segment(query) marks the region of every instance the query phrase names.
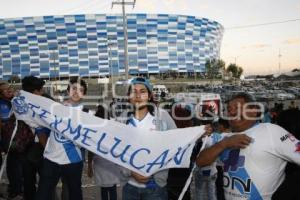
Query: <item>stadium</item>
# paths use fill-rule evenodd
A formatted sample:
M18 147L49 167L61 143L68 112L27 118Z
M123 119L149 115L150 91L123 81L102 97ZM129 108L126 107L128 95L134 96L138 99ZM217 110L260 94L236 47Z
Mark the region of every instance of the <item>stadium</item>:
M29 17L20 18L0 19L0 79L7 80L14 76L22 78L31 74L45 79L62 78L68 78L73 76L88 77L101 77L113 75L121 75L125 73L124 60L124 36L122 16L118 15L93 14L91 15L76 15ZM180 73L196 73L205 71L205 64L207 60L219 58L221 42L224 28L218 22L203 18L198 18L193 16L158 14L127 14L128 42L128 71L130 75L149 75L173 71Z

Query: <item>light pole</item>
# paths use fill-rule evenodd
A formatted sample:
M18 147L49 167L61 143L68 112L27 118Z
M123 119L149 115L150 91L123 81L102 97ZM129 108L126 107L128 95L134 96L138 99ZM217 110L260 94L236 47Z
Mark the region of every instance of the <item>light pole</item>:
M196 80L197 76L196 78L197 74L196 69L194 64L194 81L196 85Z
M54 49L50 51L50 57L49 59L53 61L52 65L54 70L53 69L54 73L55 88L55 92L56 92L58 87L57 84L57 67L56 60L57 54L55 53L57 53ZM51 62L50 64L50 69L49 76L49 80L51 80Z
M41 62L41 59L46 58L48 59L49 65L49 72L48 81L52 80L50 78L51 64L50 63L52 54L51 56L51 51L50 53L48 52L40 52L39 56L41 56L39 58ZM46 76L43 78L47 78L47 74Z
M234 58L234 63L236 66L237 62L237 59L242 56L240 55L236 56Z
M107 45L108 47L108 56L109 54L108 61L109 69L110 77L110 81L113 86L113 81L112 74L113 72L111 62L111 48L113 44L109 42Z
M112 2L112 8L115 5L122 5L122 11L123 23L124 41L124 58L125 76L126 80L128 80L128 41L127 24L127 19L125 11L125 6L128 5L132 5L134 9L134 7L136 2L136 0L130 1L120 0L122 1L116 1Z
M58 87L58 81L62 80L61 79L60 77L60 73L59 56L60 50L66 48L64 47L63 47L58 44L57 43L57 48L52 50L50 53L50 55L52 55L54 71L55 88L55 91L57 91ZM49 81L50 79L50 73L49 75Z
M280 76L281 70L281 58L282 56L281 51L279 48L278 61L279 74Z
M57 52L57 55L55 51L54 58L54 66L55 78L56 86L57 84L57 78L59 77L57 77L59 74L59 69L57 69L59 65L59 52ZM56 57L58 61L58 62L57 64Z
M50 55L50 59L53 60L54 77L54 79L56 82L59 75L59 69L56 68L59 68L59 62L57 64L57 60L59 61L59 51L57 50L51 50ZM50 78L50 73L49 76Z

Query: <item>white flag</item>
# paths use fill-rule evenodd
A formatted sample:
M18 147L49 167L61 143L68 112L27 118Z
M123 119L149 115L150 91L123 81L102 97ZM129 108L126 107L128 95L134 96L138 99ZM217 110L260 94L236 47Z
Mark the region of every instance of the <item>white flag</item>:
M161 132L159 131L146 130L129 126L115 121L102 119L81 111L75 108L65 106L46 98L23 91L21 91L19 95L12 100L13 108L17 119L25 121L28 125L33 127L42 126L51 129L51 134L61 134L65 137L71 140L76 144L100 156L129 169L145 176L149 176L163 169L170 168L180 168L189 167L190 163L190 158L195 141L204 133L204 126L170 130Z

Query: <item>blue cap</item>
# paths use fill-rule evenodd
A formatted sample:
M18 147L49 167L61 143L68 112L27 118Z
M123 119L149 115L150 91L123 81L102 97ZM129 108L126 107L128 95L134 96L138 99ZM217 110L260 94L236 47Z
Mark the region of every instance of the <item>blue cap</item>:
M137 77L133 79L132 79L130 83L130 84L134 85L137 84L141 84L145 86L151 93L153 88L153 87L149 80L146 79L142 77Z

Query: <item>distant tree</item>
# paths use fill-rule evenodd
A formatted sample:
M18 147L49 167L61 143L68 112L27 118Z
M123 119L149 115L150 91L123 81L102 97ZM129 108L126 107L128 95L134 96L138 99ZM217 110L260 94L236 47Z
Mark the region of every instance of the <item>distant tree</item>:
M237 79L238 78L240 78L243 73L243 68L242 67L238 67Z
M241 76L243 72L243 68L238 66L235 64L229 64L229 65L226 70L227 72L231 73L234 78L240 78L240 76Z
M211 79L218 77L220 75L220 71L225 69L225 62L223 60L217 59L219 60L215 59L211 59L213 60L207 60L205 64L205 65L207 76L210 80Z

